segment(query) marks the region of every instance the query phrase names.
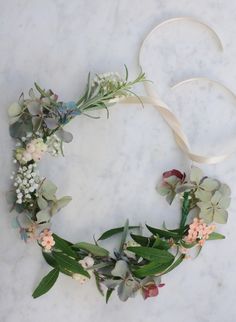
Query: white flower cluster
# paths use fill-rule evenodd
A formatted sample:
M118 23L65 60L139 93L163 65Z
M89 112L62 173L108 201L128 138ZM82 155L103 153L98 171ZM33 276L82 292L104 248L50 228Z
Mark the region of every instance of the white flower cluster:
M79 261L79 262L84 269L86 269L91 268L94 264L94 260L91 256L87 256L85 257L84 258L84 259ZM89 278L81 274L75 273L72 276L72 278L78 281L82 284L83 284L87 281L88 281Z
M92 86L97 86L99 85L103 92L109 92L115 89L120 85L124 83L124 81L120 75L118 74L120 73L105 73L103 74L99 74L96 76L95 77L92 83Z
M38 139L34 139L28 143L27 142L26 148L22 148L22 147L17 148L15 152L15 156L16 160L20 162L21 164L25 164L30 161L32 160L36 162L36 161L40 161L43 155L47 150L47 145L44 143L42 138L36 138Z
M24 202L30 202L32 197L31 194L35 192L38 189L40 181L39 173L37 169L37 165L34 163L35 164L30 164L26 166L20 167L19 167L14 180L14 185L16 189L16 193L17 197L16 203L21 204Z
M51 154L51 155L56 157L60 155L61 155L61 141L56 135L52 135L48 137L46 142L47 146L47 152Z

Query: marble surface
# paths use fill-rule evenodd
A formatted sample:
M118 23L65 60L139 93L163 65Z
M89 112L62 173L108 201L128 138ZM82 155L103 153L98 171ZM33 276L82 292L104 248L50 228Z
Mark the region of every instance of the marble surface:
M236 2L231 0L145 0L112 0L76 1L0 0L0 103L1 107L0 124L1 213L0 220L1 233L0 242L0 322L76 321L87 322L93 321L180 322L186 320L193 322L233 322L236 318L235 296L236 239L235 234L236 154L221 164L201 167L208 173L228 183L232 188L232 201L228 225L218 229L228 237L225 241L209 243L195 261L189 260L162 281L166 283L159 297L145 301L139 296L122 304L115 295L107 306L92 282L82 286L62 275L53 289L44 297L33 301L31 294L42 275L48 271L37 246L24 244L11 226L11 216L6 205L4 195L10 184L9 176L12 169L11 150L12 142L8 135L7 107L23 91L27 91L35 80L45 87L51 87L65 100L74 100L83 92L88 72L122 71L124 62L129 66L131 77L138 72L138 51L142 40L149 30L163 20L177 16L191 16L210 24L221 37L225 50L220 52L211 34L202 27L189 22L166 26L153 35L149 40L143 58L145 71L162 97L181 120L184 128L195 151L209 154L222 152L233 146L236 129L235 100L224 91L207 83L193 83L171 91L170 86L189 77L206 76L222 82L236 92L236 70L235 66L236 48ZM155 191L155 186L163 171L175 167L188 171L191 164L179 150L174 141L171 132L154 107L126 106L119 105L112 108L109 121L104 113L100 113L101 119L96 121L82 116L68 126L74 134L74 141L65 148L66 158L54 160L47 158L41 163L41 173L51 178L58 184L60 193L72 195L73 201L68 207L55 217L53 225L55 232L74 241L83 240L91 241L93 233L97 235L113 226L121 225L128 216L132 223L146 222L158 226L165 220L169 226L174 226L179 220L177 203L170 208Z

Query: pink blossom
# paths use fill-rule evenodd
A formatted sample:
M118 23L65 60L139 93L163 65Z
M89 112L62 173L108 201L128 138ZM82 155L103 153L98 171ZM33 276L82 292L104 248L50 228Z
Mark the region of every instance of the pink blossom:
M41 244L44 248L46 250L51 250L51 249L55 244L55 242L52 236L44 236L41 242Z
M142 292L145 300L146 299L150 297L154 297L158 295L159 293L159 288L163 287L166 284L161 284L157 285L153 282L151 282L142 287Z
M203 246L205 242L209 237L209 236L215 229L216 228L215 225L207 225L203 220L196 217L195 219L194 217L192 224L190 224L188 232L188 234L185 239L185 240L187 243L191 243L198 242L199 246Z

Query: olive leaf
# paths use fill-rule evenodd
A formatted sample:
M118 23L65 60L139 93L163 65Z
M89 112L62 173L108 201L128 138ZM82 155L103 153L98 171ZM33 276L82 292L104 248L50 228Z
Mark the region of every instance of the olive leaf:
M36 298L44 294L50 290L55 283L59 275L59 269L57 268L55 268L49 272L41 281L40 283L32 294L33 298Z

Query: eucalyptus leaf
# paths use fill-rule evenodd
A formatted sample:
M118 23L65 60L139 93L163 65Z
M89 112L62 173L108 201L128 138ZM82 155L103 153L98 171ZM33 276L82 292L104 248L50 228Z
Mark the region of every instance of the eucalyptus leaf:
M55 134L57 135L60 140L66 143L70 143L73 139L73 135L69 132L65 131L63 128L59 128L61 129L57 130Z
M121 277L119 278L125 279L129 273L129 268L127 262L123 260L120 260L116 262L116 264L114 268L111 272L112 275L116 277Z
M135 295L139 288L139 284L136 280L129 278L128 278L121 283L118 288L118 295L120 300L122 301L126 301L129 297L133 297Z
M43 196L44 197L48 200L54 200L56 191L57 191L57 188L54 183L47 179L45 179L42 184L40 189L41 193Z
M40 194L39 197L37 199L37 203L40 209L43 210L47 208L48 207L48 203Z
M50 214L49 209L45 209L43 210L39 210L41 211L37 212L36 216L37 220L38 223L47 222L49 222L51 218Z
M65 196L55 201L51 209L51 213L54 214L60 210L61 209L65 207L72 199L73 198L69 196Z

